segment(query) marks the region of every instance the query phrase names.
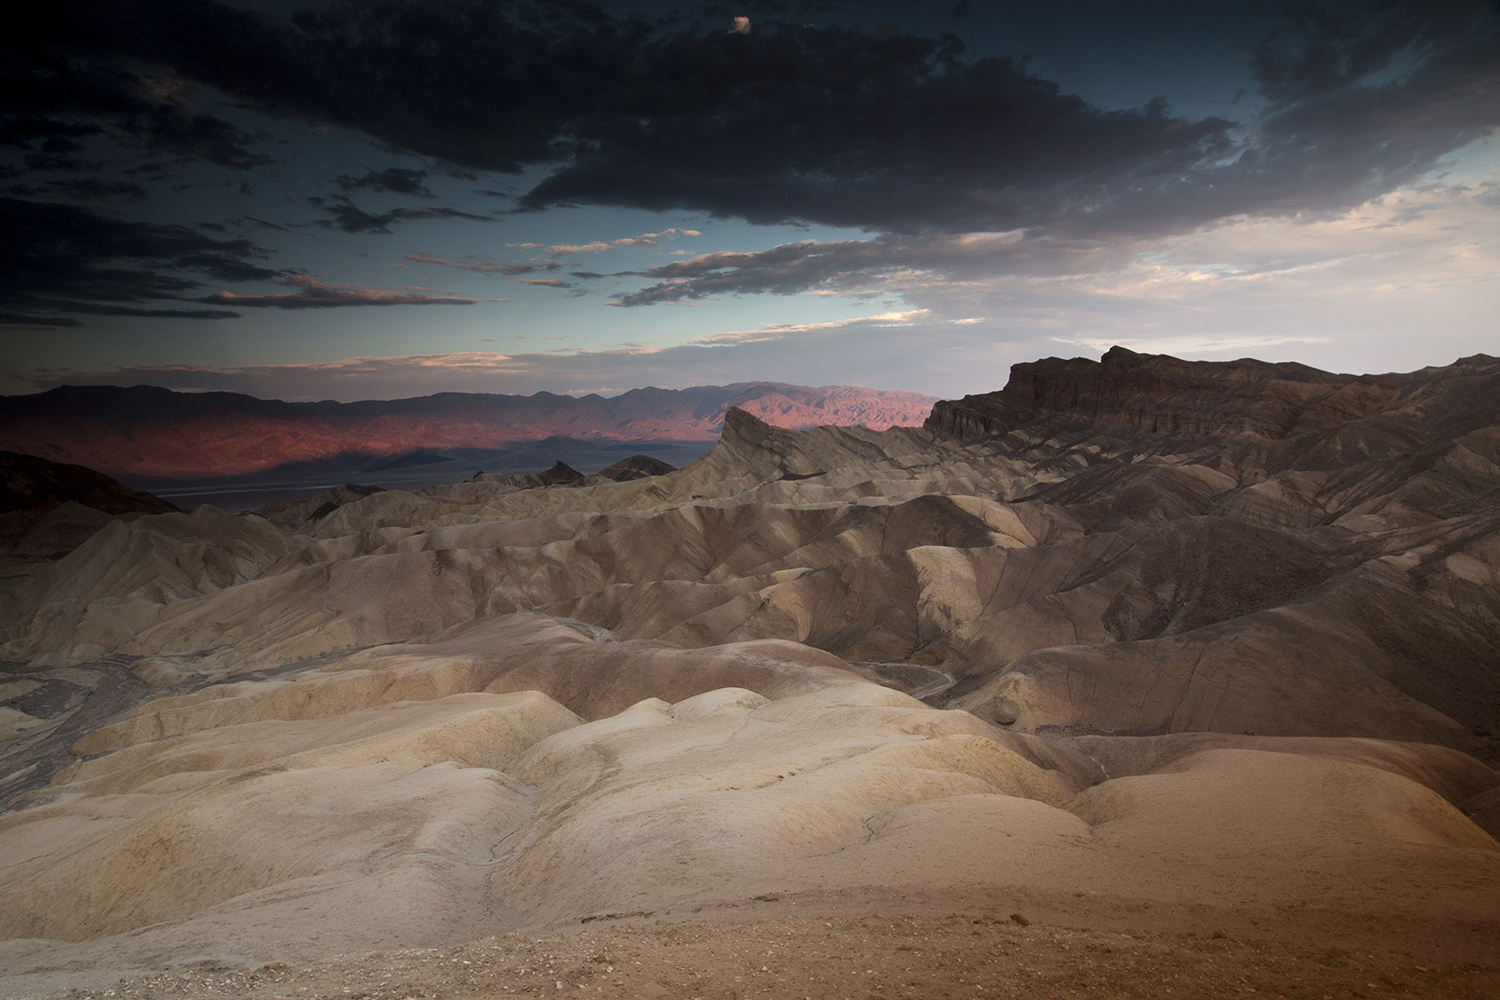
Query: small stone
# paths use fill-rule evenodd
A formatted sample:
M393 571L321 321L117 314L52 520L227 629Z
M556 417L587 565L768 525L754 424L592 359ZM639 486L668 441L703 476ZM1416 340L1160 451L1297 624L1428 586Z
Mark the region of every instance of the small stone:
M1014 923L1020 926L1029 926L1031 922L1026 916L1020 913L1012 913L1009 919Z

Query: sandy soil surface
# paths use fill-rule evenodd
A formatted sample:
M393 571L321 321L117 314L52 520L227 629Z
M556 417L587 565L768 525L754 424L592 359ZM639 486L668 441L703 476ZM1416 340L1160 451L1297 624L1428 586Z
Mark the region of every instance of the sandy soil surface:
M635 921L541 937L512 934L451 948L344 956L307 965L273 964L237 969L209 963L121 981L106 989L60 991L54 995L82 998L253 998L257 1000L465 1000L498 996L723 999L746 997L830 998L945 997L1191 997L1364 998L1491 998L1500 994L1500 968L1395 950L1350 949L1235 936L1221 930L1196 934L1124 933L1041 925L1020 914L967 914L944 917L774 917L746 923Z

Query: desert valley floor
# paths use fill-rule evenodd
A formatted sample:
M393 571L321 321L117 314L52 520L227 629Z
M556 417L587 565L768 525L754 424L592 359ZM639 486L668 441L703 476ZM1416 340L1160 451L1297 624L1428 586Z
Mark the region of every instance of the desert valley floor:
M1288 364L1187 362L1115 349L1102 359L1018 364L1005 391L936 404L924 428L783 430L731 409L719 444L692 465L664 474L566 484L498 475L418 492L346 490L237 517L211 507L166 514L122 490L7 513L0 612L0 995L227 996L409 999L506 995L687 997L1092 996L1500 996L1500 361L1483 355L1405 375L1345 376ZM45 474L21 463L6 475L10 491Z

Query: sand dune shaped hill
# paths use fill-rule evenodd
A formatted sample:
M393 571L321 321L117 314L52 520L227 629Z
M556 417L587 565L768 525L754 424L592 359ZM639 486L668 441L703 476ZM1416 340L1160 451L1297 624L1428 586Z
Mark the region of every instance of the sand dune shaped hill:
M356 491L240 517L212 509L109 517L62 554L8 550L0 674L0 983L6 996L35 995L189 963L321 962L382 949L449 947L488 936L689 920L726 934L748 919L1024 912L1048 926L1232 935L1300 947L1357 945L1492 962L1500 924L1500 361L1482 356L1406 375L1344 376L1261 362L1193 363L1114 350L1101 361L1051 359L1017 367L1003 392L938 404L925 428L783 430L731 409L719 444L692 466L640 479L532 486L479 481L413 493Z

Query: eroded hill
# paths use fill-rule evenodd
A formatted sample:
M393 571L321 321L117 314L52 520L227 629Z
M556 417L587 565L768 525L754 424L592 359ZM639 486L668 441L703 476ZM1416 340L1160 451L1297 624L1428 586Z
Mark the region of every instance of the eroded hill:
M1005 392L936 406L926 428L782 430L731 409L720 442L701 460L669 474L575 486L472 482L417 495L389 490L276 513L279 523L207 509L112 521L58 560L26 562L4 598L7 722L0 849L7 856L1 954L17 976L62 962L145 968L191 952L255 959L458 942L502 931L764 906L993 910L996 899L1021 898L1059 920L1183 929L1273 916L1286 935L1319 937L1391 914L1478 953L1500 928L1500 792L1495 735L1500 729L1500 361L1484 357L1404 375L1355 378L1256 362L1192 363L1115 351L1104 358L1018 365ZM77 761L53 776L43 749L67 745Z

